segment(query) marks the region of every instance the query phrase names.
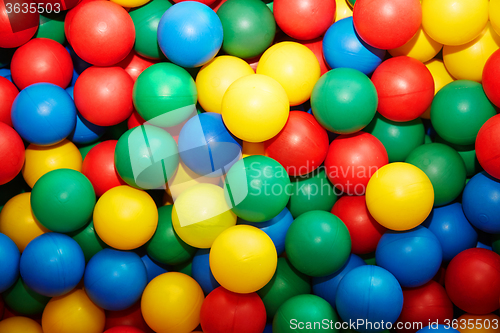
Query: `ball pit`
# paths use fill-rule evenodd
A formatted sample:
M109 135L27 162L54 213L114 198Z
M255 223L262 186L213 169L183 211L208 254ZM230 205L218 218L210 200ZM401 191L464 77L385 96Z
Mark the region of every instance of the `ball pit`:
M16 281L19 275L20 254L19 250L14 242L7 236L3 234L0 234L0 262L5 269L0 275L0 292L3 292L13 285Z
M19 92L16 86L10 81L4 77L0 77L0 91L3 97L0 101L0 121L12 127L11 112L11 108L14 101Z
M393 57L402 56L407 56L418 60L424 63L434 58L442 49L443 45L435 41L420 27L415 35L406 43L402 46L393 49L387 50Z
M6 162L0 171L0 185L8 183L18 175L24 165L25 153L23 141L16 131L7 124L5 123L0 123L0 155L5 158Z
M13 285L2 294L2 297L7 307L19 315L30 316L34 318L41 314L49 301L51 297L44 296L34 291L29 287L26 284L20 277Z
M500 116L496 115L487 120L478 133L475 144L477 159L485 171L489 174L498 179L500 179L500 169L497 156L496 155L498 144L497 144L500 139L498 130L500 122Z

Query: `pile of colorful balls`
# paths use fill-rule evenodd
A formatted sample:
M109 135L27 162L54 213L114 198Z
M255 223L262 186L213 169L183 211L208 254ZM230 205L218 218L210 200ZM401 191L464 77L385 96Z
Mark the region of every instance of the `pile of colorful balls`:
M187 1L149 0L0 0L0 333L280 333L299 332L486 333L500 330L500 114L500 0L211 0Z

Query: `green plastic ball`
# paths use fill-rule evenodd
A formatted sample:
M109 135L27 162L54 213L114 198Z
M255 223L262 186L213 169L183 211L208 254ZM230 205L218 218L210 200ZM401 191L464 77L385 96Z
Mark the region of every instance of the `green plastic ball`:
M164 188L169 179L174 175L179 163L178 149L175 141L171 135L163 129L149 125L142 125L131 129L121 136L117 143L115 150L115 163L116 169L121 178L130 186L141 189L151 189Z
M136 33L136 36L134 48L137 53L142 56L153 59L163 59L165 57L158 45L158 41L157 32L160 19L167 9L168 9L173 5L167 0L153 0L142 6L132 9L129 14L133 21Z
M49 172L42 176L34 185L31 195L31 205L33 213L36 218L43 226L52 231L63 233L72 232L81 228L90 222L96 201L95 193L91 182L81 173L77 171L69 169L58 169Z
M350 8L354 7L356 0L347 0L348 4L352 7ZM343 0L338 0L341 1L345 1Z
M358 70L347 68L337 68L326 73L318 80L313 89L311 97L311 105L313 113L319 123L329 131L340 134L347 134L356 132L368 125L375 115L378 103L378 98L376 90L370 79L364 74Z
M429 178L433 186L434 192L434 205L439 206L447 204L451 202L457 198L465 187L466 174L466 170L464 162L460 155L452 148L446 145L439 143L432 143L419 146L407 157L406 162L416 166L423 171Z
M100 238L95 231L93 220L87 226L81 229L69 234L80 246L84 254L85 260L87 262L96 254L100 251L108 247Z
M196 248L190 246L180 239L173 229L172 220L172 205L166 205L168 206L163 206L158 209L158 226L155 233L151 239L146 245L146 249L148 254L152 259L164 264L175 265L183 263L192 259L197 250Z
M261 222L270 220L279 214L286 206L288 202L290 194L290 179L285 169L278 162L271 158L259 155L252 155L244 158L236 162L230 169L227 174L224 185L225 196L227 204L238 217L250 222Z
M191 277L192 275L192 260L189 260L189 261L173 266L172 267L172 271L177 272L179 272L187 275Z
M170 127L180 124L187 119L193 114L196 114L197 92L195 82L189 73L184 69L174 64L162 62L151 66L146 69L140 74L135 83L133 89L133 101L136 109L140 116L151 124L160 127Z
M39 23L38 29L33 38L46 38L51 39L61 44L64 44L66 40L64 29L64 22L65 16L64 11L60 13L45 14L40 14Z
M386 149L390 163L395 162L403 162L414 149L424 143L425 135L425 129L421 119L418 118L408 122L395 122L387 119L379 114L378 113L372 121L364 130L379 139Z
M453 144L444 140L436 134L435 141L437 143L442 143L447 145L457 151L463 160L465 164L466 172L467 177L471 177L476 174L483 170L477 158L475 150L475 144L467 145L459 145Z
M473 144L480 128L487 120L496 114L495 108L486 96L481 84L473 81L465 80L457 80L446 85L435 96L431 106L431 122L437 134L447 141L454 144L465 145Z
M296 218L302 214L309 211L316 210L330 211L337 200L337 196L335 193L335 189L328 179L324 168L320 168L305 176L291 177L291 196L287 206L294 218Z
M273 333L289 333L302 331L318 333L323 332L331 332L336 333L340 331L334 326L339 320L338 316L329 303L320 297L313 295L298 295L285 302L279 309L273 320ZM321 323L326 322L328 326L323 327L318 325L316 327L312 326L316 322Z
M8 307L21 315L29 316L33 315L37 315L42 313L46 305L49 301L51 297L44 296L37 293L27 286L20 277L15 284L5 291L2 295L3 300Z
M351 251L351 240L349 232L344 223L336 216L329 212L321 211L311 211L298 216L291 225L286 235L285 244L285 249L288 257L293 266L303 273L315 277L319 277L328 275L336 271L342 267L348 259Z
M261 289L257 293L261 298L265 306L268 319L269 318L273 318L281 305L289 299L295 296L303 294L311 294L311 289L310 278L293 267L286 258L279 257L276 271L272 279Z
M246 59L255 57L263 53L273 42L276 31L276 24L273 14L267 5L260 0L228 0L216 11L221 21L223 28L223 42L222 49L229 54L241 58Z
M497 253L498 254L500 254L500 234L494 234L496 235L492 235L492 245L493 251Z

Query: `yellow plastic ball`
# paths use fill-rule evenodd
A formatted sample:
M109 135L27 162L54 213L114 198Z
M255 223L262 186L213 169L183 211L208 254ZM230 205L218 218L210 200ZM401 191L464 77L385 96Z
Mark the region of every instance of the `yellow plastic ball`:
M111 189L106 192L100 197L95 206L93 215L94 227L98 235L105 243L114 248L121 250L129 250L137 248L146 243L155 233L158 222L158 211L155 203L147 192L133 188L129 186L123 185Z
M77 147L71 142L66 139L57 144L49 146L39 146L30 144L26 150L25 159L25 163L23 167L22 172L24 179L29 186L33 187L37 180L42 176L48 172L57 169L66 168L81 171L82 163L82 157Z
M442 49L443 45L435 41L421 28L419 29L412 39L411 39L405 44L401 47L389 50L389 52L393 57L400 56L408 56L416 59L422 62L426 62L430 60L436 56L439 52Z
M22 252L31 240L49 231L36 220L31 209L30 199L31 193L23 193L15 196L8 201L0 212L0 232L12 239L17 246L20 252Z
M242 158L244 158L248 156L257 155L265 155L265 150L264 143L261 142L255 143L244 141L243 140L242 151Z
M425 63L425 65L429 70L433 78L435 90L434 95L442 88L449 83L453 82L455 80L448 71L445 66L443 61L438 59L433 59ZM430 107L420 116L425 119L430 119Z
M425 32L434 40L444 45L461 45L469 42L476 38L482 31L488 22L489 0L422 0L422 26Z
M252 74L241 78L232 83L224 95L222 102L222 114L223 120L229 131L242 140L252 142L262 142L272 138L279 133L286 123L289 113L289 103L287 95L284 88L274 79L266 75Z
M123 7L128 8L133 8L138 7L144 5L150 1L151 0L110 0L113 2Z
M210 268L215 278L224 288L237 293L249 293L257 291L266 285L271 279L276 271L277 263L277 254L276 249L272 241L266 233L256 227L245 225L237 225L223 232L215 241L210 251Z
M261 57L257 67L257 74L262 74L273 78L280 83L285 90L289 101L292 106L301 104L309 100L314 86L319 79L321 74L319 62L314 54L310 49L303 45L295 42L282 42L274 45L267 49Z
M153 279L146 287L142 296L141 304L141 308L144 319L148 325L156 332L161 333L190 333L199 325L200 319L200 312L204 297L203 291L197 282L192 278L182 273L174 272L168 272L160 275Z
M352 9L347 2L347 0L336 0L336 4L335 21L336 22L344 18L350 17L354 14Z
M433 187L429 179L425 173L417 167L407 163L398 162L389 164L384 166L375 172L369 181L366 190L366 202L368 210L375 220L383 226L392 230L402 231L411 229L421 224L431 212L434 202L434 192Z
M171 195L174 200L182 193L193 186L199 184L209 184L218 185L221 181L221 177L213 177L201 176L195 173L184 164L185 163L180 162L176 172L174 176L169 180L168 185L167 192Z
M457 321L458 326L457 330L461 333L491 333L499 331L500 319L498 315L492 313L484 315L479 315L471 314L467 313L459 317ZM467 324L471 323L470 328Z
M500 35L500 0L490 0L489 18L493 28L496 32L496 33Z
M443 58L445 66L452 76L460 80L470 80L478 82L482 82L482 73L486 62L491 55L500 48L500 37L493 29L489 22L481 34L481 35L472 41L463 45L457 46L444 46L443 51Z
M215 58L201 68L196 77L196 85L198 93L198 101L205 111L212 112L221 113L221 107L223 95L231 84L238 79L245 76L250 75L255 73L248 63L241 59L233 56L225 55Z
M198 184L191 187L182 193L174 203L172 214L172 223L175 231L182 240L193 247L202 248L210 248L215 239L225 230L236 224L236 216L230 209L224 197L224 191L221 187L211 184Z
M44 333L102 333L105 325L105 311L93 303L83 289L75 289L69 293L62 296L52 298L48 303L45 308L42 315L42 327Z
M37 322L32 319L25 317L20 316L11 317L0 321L0 332L9 333L44 333L41 326Z

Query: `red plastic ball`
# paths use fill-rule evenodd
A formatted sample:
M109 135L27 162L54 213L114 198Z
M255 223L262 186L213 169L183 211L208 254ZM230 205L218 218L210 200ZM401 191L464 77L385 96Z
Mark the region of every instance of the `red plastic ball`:
M484 67L482 76L482 80L483 88L486 94L490 101L498 107L500 107L500 82L498 79L500 76L500 50L496 50L490 57L487 61Z
M114 327L103 332L106 333L143 333L145 332L137 328L130 326L116 326L118 327Z
M286 170L289 175L296 176L307 174L318 168L323 162L327 154L329 142L327 132L316 120L311 114L300 111L291 111L287 122L281 131L274 137L264 143L265 149L265 155L274 159L280 163Z
M86 156L83 162L82 169L82 173L89 179L93 186L97 196L100 196L110 189L117 186L126 185L126 183L121 179L116 170L114 162L114 156L117 140L108 140L98 144L91 149Z
M370 214L366 206L366 199L364 195L359 196L343 196L338 199L330 212L342 220L348 229L351 237L351 249L352 253L360 255L363 254L367 254L375 251L380 239L387 229L378 223Z
M446 291L451 300L456 306L465 311L472 314L488 314L497 310L500 306L499 302L500 294L500 256L494 252L483 248L474 248L463 251L453 258L448 266L446 273L445 282Z
M0 121L0 159L1 163L0 172L0 186L10 181L17 176L17 175L21 170L23 166L25 157L25 148L22 139L14 129L8 125Z
M15 85L7 79L3 77L0 77L0 121L12 127L11 112L11 108L14 100L19 92Z
M138 77L144 70L157 62L157 61L145 58L140 56L133 50L126 58L117 64L117 66L123 68L132 78L135 83Z
M64 30L66 38L70 44L70 30L71 24L76 13L83 5L89 2L94 1L107 1L105 0L82 0L73 8L69 10L66 14L64 22Z
M76 12L70 25L69 34L69 40L76 54L83 60L89 63L99 66L111 66L123 60L131 51L135 42L135 28L132 19L126 10L122 7L110 1L91 1L82 5Z
M39 23L39 14L37 10L35 13L24 13L21 11L18 13L13 13L7 14L7 10L4 0L0 0L0 48L14 48L23 45L31 39L37 31ZM12 5L16 2L10 2Z
M388 155L386 150L382 143L374 136L360 130L359 132L351 134L338 136L330 145L325 162L326 171L329 179L340 191L350 195L360 195L364 194L369 180L374 173L381 167L388 164Z
M305 42L302 42L302 44L310 49L315 55L318 60L320 67L321 75L325 74L326 72L330 70L325 60L323 52L323 38L318 38L313 40Z
M434 97L434 80L428 68L421 62L413 58L405 56L401 56L386 60L382 64L377 67L372 76L372 81L377 91L379 102L377 111L383 116L393 121L404 122L416 119L426 111L430 106Z
M79 4L80 0L36 0L35 2L41 5L48 11L59 11L68 10L73 8Z
M487 173L500 180L500 115L495 115L483 124L479 131L475 143L476 155L480 164Z
M353 20L356 31L363 40L368 44L376 48L383 49L391 49L399 47L408 42L416 33L421 25L422 17L421 5L419 0L357 0L354 7L353 14Z
M59 43L51 39L43 38L35 38L17 49L13 56L11 63L11 74L15 83L21 90L30 85L41 82L51 83L59 86L62 88L66 88L72 80L73 70L73 64L69 52Z
M273 4L273 11L276 22L283 32L293 38L300 40L310 40L321 36L333 23L335 18L336 4L335 0L275 0Z
M263 302L257 293L241 294L231 292L222 287L218 287L209 294L204 301L201 308L200 319L201 326L204 333L262 333L266 324L266 311Z
M432 280L424 285L416 288L408 288L403 289L403 297L404 299L402 311L398 320L401 324L395 326L403 328L396 331L400 332L409 333L414 333L418 331L417 327L414 323L422 323L422 327L428 326L430 322L445 325L447 320L451 321L453 318L453 305L446 292L443 286Z
M204 4L208 6L212 5L216 0L173 0L174 3L177 3L185 1L196 1Z
M134 110L132 98L132 93L134 82L128 73L121 67L98 67L92 66L85 70L78 78L75 84L74 91L74 95L75 105L83 117L92 123L101 126L111 126L127 120Z
M140 330L140 332L144 331L146 333L153 332L146 323L143 318L141 310L140 301L132 306L124 310L118 311L106 311L105 331L117 327L133 327Z
M134 110L130 117L128 119L127 123L128 129L134 128L139 126L145 123L146 121L140 116L136 110Z

